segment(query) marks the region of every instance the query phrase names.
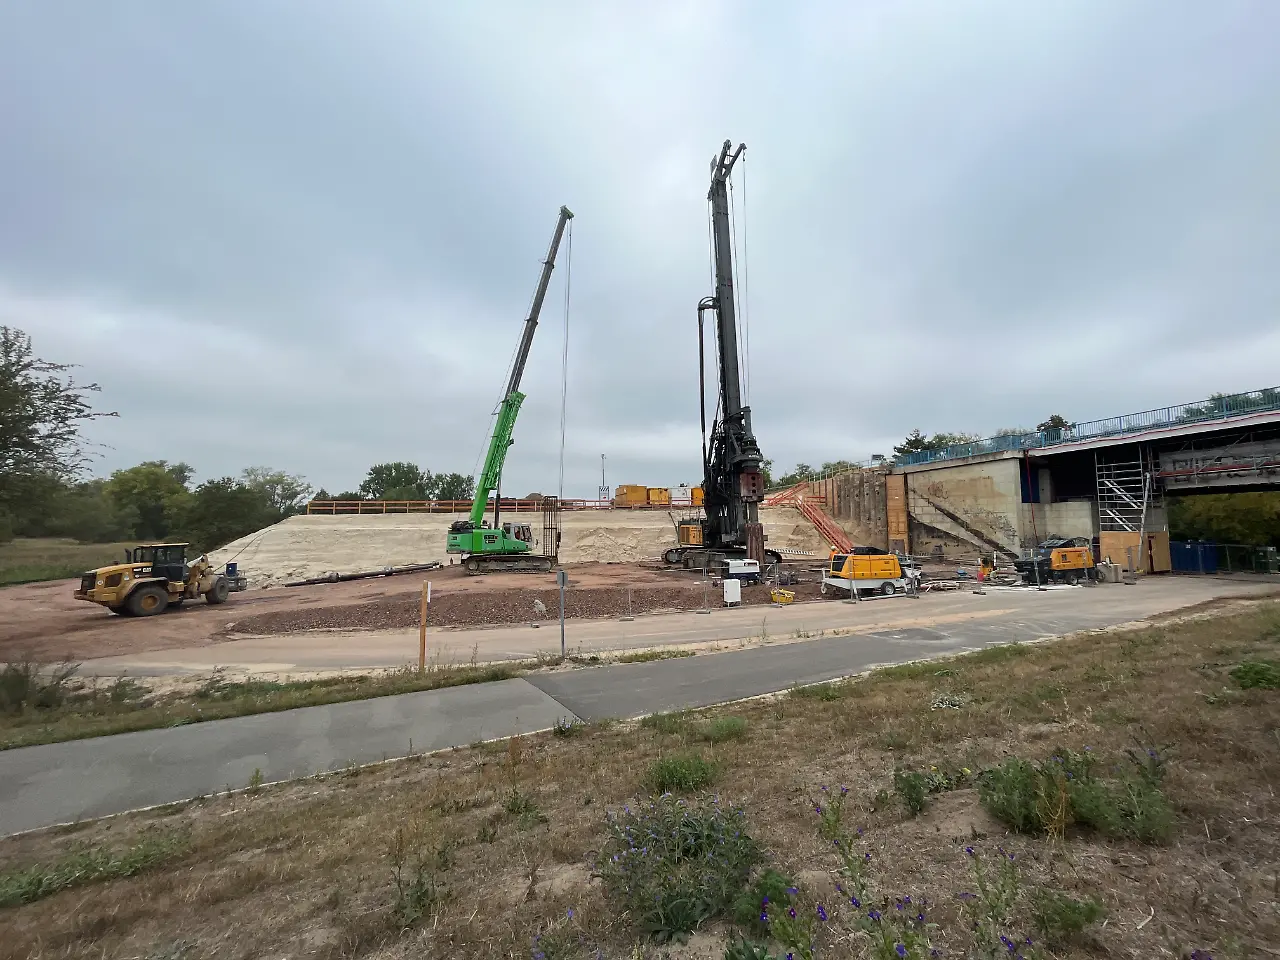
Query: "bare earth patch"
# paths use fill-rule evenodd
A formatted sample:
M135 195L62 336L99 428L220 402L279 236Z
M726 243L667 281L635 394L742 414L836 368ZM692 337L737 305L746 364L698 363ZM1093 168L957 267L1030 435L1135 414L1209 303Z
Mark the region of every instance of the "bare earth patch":
M707 922L686 942L659 944L644 935L593 874L608 837L605 814L646 803L648 767L660 756L692 753L711 761L718 773L703 795L682 797L691 807L740 806L766 865L798 882L801 914L814 919L818 903L829 920L812 919L817 957L871 957L871 940L836 885L841 861L818 812L845 785L844 830L870 857L866 870L881 909L891 911L902 896L928 900L932 945L948 957L972 955L969 903L975 860L995 864L1013 853L1022 883L1010 905L1009 928L1031 936L1040 957L1188 958L1195 949L1218 960L1273 956L1280 939L1280 806L1274 794L1280 768L1280 691L1239 688L1229 672L1242 661L1280 657L1280 608L1262 603L1221 616L1071 637L1054 643L995 648L955 660L896 667L836 686L822 696L794 694L644 725L603 724L441 754L15 838L0 842L0 892L18 871L48 872L86 850L112 850L122 860L147 837L173 836L173 853L127 877L82 883L0 911L0 958L41 957L546 957L719 957L742 929L730 917ZM1141 845L1069 823L1061 836L1014 834L979 802L980 776L1013 756L1046 763L1062 751L1090 752L1108 775L1137 743L1158 745L1174 824L1167 843ZM1041 943L1031 915L1038 890L1100 900L1106 917L1059 944ZM895 770L932 778L922 814L911 817L895 784ZM707 721L727 715L745 720L745 734L714 742L704 737Z

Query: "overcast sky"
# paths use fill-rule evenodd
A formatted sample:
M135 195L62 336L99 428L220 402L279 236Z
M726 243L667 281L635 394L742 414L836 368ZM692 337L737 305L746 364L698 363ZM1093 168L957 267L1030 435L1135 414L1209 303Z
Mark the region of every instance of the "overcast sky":
M594 495L604 452L610 484L699 481L695 304L710 292L706 208L709 161L725 138L748 143L747 164L735 174L739 242L749 264L750 396L761 449L780 467L886 453L909 429L987 433L1059 413L1078 421L1280 383L1280 5L1273 2L855 2L443 3L234 0L0 0L0 321L27 330L43 358L80 364L118 418L94 426L99 474L147 459L188 460L203 480L257 464L286 468L333 492L358 485L370 463L405 458L437 471L477 472L493 410L561 203L574 210L565 494ZM527 395L503 490L556 490L566 254L563 250L524 380Z

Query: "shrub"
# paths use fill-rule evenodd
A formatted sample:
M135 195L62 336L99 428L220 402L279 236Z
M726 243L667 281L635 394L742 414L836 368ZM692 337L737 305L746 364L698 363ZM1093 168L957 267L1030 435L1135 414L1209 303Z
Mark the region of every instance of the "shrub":
M1062 945L1068 942L1086 927L1105 917L1105 911L1100 900L1091 896L1081 900L1060 892L1041 889L1033 897L1031 912L1032 918L1042 938L1052 945Z
M714 762L694 753L669 754L656 760L650 767L647 778L647 783L654 792L658 793L695 791L711 783L718 774L718 768Z
M562 738L570 738L577 735L582 730L583 723L572 716L558 717L552 729L553 734L557 737Z
M894 786L895 790L913 816L922 812L925 807L928 790L928 783L924 775L915 771L894 770Z
M1242 689L1280 689L1280 663L1265 661L1245 661L1231 671L1230 675Z
M719 743L745 737L747 730L747 722L745 718L734 716L726 716L717 718L702 726L699 730L699 735L702 739L712 743Z
M7 663L0 671L0 713L8 715L19 715L28 709L47 710L59 708L66 701L68 683L78 670L79 664L64 663L51 667L31 661Z
M1173 826L1173 813L1160 787L1166 761L1154 748L1148 748L1141 757L1131 752L1135 768L1110 781L1095 777L1093 756L1063 751L1038 764L1012 757L979 777L980 800L987 811L1019 833L1048 832L1059 837L1070 823L1081 823L1109 836L1154 843L1167 838Z
M711 801L694 806L666 795L640 807L609 815L607 822L608 837L596 863L607 895L626 911L641 931L659 942L682 938L708 919L729 917L761 855L758 846L748 833L744 811Z

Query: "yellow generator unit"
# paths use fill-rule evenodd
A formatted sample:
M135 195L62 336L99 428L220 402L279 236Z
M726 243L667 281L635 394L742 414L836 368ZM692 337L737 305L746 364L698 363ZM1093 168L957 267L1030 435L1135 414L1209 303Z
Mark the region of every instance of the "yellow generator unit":
M75 598L104 606L117 615L150 616L181 605L185 601L203 596L208 604L222 604L233 590L243 589L242 578L236 578L234 583L227 577L216 573L206 557L201 556L188 563L185 554L187 543L143 544L126 553L124 562L86 572L74 594Z
M651 487L646 489L646 502L652 506L669 506L671 503L671 494L669 488L653 488Z
M860 592L871 591L890 596L906 590L906 582L901 565L896 555L873 551L869 548L856 548L854 553L842 554L833 551L823 576L820 591L825 596L830 590L851 592L855 589ZM857 552L858 549L869 551L864 553Z
M642 506L648 504L648 488L643 485L619 485L616 489L613 504L618 507L625 507Z
M700 547L704 545L704 530L703 523L699 520L687 520L678 524L677 531L679 544L683 547Z
M1086 537L1055 538L1042 542L1031 558L1016 560L1014 565L1026 584L1055 582L1073 584L1081 580L1095 580L1099 578L1090 542Z

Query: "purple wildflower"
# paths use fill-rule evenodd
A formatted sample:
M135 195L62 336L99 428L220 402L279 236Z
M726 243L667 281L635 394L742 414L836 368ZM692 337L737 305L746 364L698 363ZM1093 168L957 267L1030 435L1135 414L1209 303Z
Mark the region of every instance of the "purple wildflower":
M817 915L820 921L826 922L828 918L827 914L824 908L821 904L818 904L816 909Z
M899 942L895 947L895 951L898 957L903 958L907 957L908 953L906 946Z
M975 856L975 852L973 846L965 846L965 853L971 857Z

